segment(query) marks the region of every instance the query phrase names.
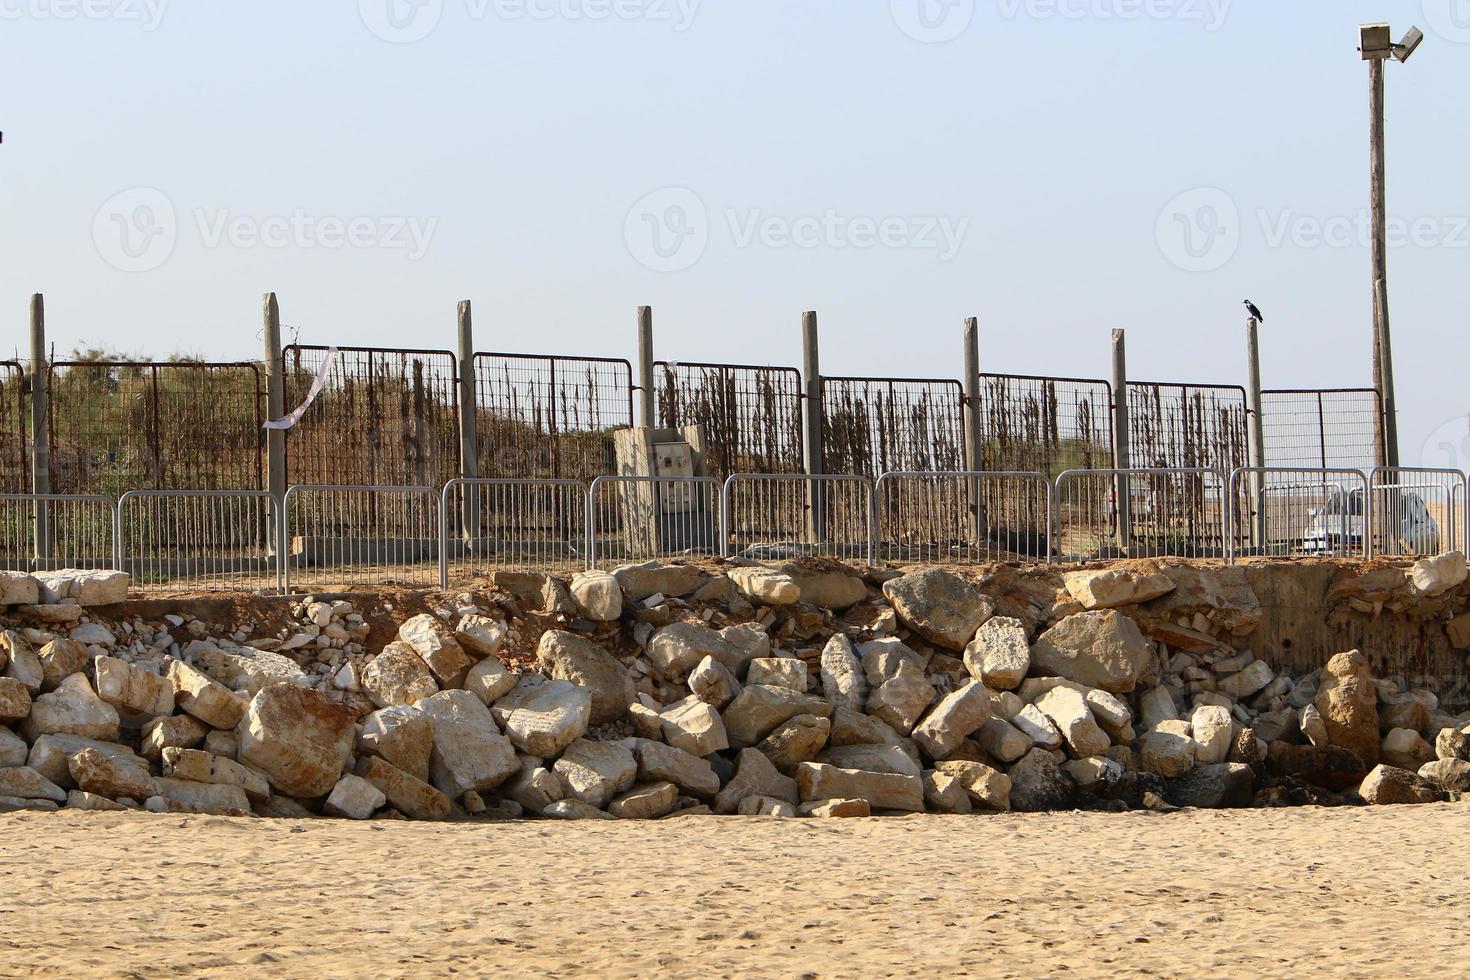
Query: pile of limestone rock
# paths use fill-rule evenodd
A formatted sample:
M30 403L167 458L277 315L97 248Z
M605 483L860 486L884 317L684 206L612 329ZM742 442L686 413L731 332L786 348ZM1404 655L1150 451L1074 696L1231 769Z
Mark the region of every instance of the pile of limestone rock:
M413 616L380 595L291 602L286 625L212 624L179 611L153 620L127 610L127 576L112 571L0 576L0 810L69 808L266 816L648 818L701 813L806 816L1369 803L1422 803L1450 799L1470 787L1470 715L1446 715L1435 693L1374 679L1363 652L1342 652L1312 674L1292 679L1245 651L1260 610L1235 570L1157 561L1094 571L1050 571L1033 581L932 569L904 573L802 563L647 564L562 578L536 573L499 574L490 590L428 597ZM1397 570L1405 589L1448 617L1458 611L1467 569L1460 554Z

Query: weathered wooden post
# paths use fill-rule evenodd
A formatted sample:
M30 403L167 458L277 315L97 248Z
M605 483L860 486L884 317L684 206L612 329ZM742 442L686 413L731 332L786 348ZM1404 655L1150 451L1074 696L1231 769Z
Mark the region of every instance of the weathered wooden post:
M38 498L51 492L49 453L49 374L45 335L44 297L39 293L32 296L30 306L30 353L31 443L32 491ZM34 501L35 557L39 563L48 562L52 554L52 541L49 520L49 505L41 499Z
M968 318L965 323L964 342L964 419L966 438L966 467L973 472L983 470L983 437L982 433L979 328L979 318ZM987 528L987 518L979 479L970 479L968 489L969 503L974 539L977 546L984 546Z
M818 317L815 311L803 313L803 373L805 389L803 401L805 466L808 477L819 477L825 474L823 422L823 387L820 363ZM827 530L825 487L819 479L808 480L807 504L808 508L808 531L813 545L826 542Z
M1258 552L1267 545L1266 514L1264 504L1264 478L1259 469L1266 466L1262 387L1259 342L1259 322L1253 315L1248 321L1247 333L1249 386L1248 391L1248 409L1250 418L1249 465L1256 471L1251 474L1250 487L1253 518L1250 529L1252 545ZM1228 534L1233 535L1236 529L1228 528Z
M640 397L640 422L643 428L653 428L657 427L656 402L656 387L654 373L653 311L651 307L645 306L638 308L638 366Z
M285 431L271 428L266 430L266 485L270 495L269 511L275 532L274 550L278 561L278 580L282 577L289 550L285 504L287 485ZM268 421L279 421L285 416L284 365L281 347L281 326L279 306L275 293L266 293L263 299L263 318L264 362L266 377L267 415Z
M1126 360L1126 331L1117 328L1112 335L1113 430L1114 440L1114 466L1117 471L1115 489L1118 547L1125 557L1129 552L1131 541L1131 497L1130 454L1128 399L1129 393Z
M475 369L475 348L473 335L472 302L464 299L457 307L458 386L460 453L460 476L467 480L478 479L481 475L479 458L477 424L478 408L477 379ZM472 542L477 538L480 525L480 495L477 487L467 486L462 489L462 538Z

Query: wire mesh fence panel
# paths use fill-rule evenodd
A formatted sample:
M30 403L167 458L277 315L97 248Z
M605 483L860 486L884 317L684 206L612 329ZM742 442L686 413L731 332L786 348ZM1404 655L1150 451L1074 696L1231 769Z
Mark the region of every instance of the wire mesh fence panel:
M270 493L263 491L134 491L123 495L118 504L116 549L118 566L131 575L133 586L144 591L244 591L263 593L279 591L280 583L277 561L279 541Z
M495 478L572 479L587 481L617 472L613 432L633 424L632 369L628 360L479 352L474 359L477 388L477 444L481 476Z
M19 363L14 361L0 361L0 493L20 494L30 489L31 477L27 432L28 418L25 388L25 371Z
M808 557L867 562L871 557L873 486L865 477L816 477L757 474L735 474L726 481L724 489L724 522L729 554L758 559L779 559Z
M975 468L992 472L1039 472L1052 479L1066 470L1113 467L1112 386L1105 380L1048 378L1035 376L982 374L978 412L983 436L982 457Z
M1215 469L1227 473L1249 463L1247 436L1247 395L1243 387L1150 383L1130 383L1128 394L1130 461L1139 469Z
M951 472L947 473L889 473L879 479L876 492L876 554L879 559L899 563L1038 563L1050 560L1051 486L1043 473Z
M1128 557L1224 558L1227 554L1229 516L1228 476L1221 470L1198 468L1071 471L1058 476L1055 493L1056 545L1061 561L1086 561ZM1120 513L1120 494L1126 494L1126 505Z
M721 484L714 478L601 477L593 481L587 497L589 568L609 568L623 563L675 558L721 557L724 537L721 528Z
M963 387L958 381L931 379L831 378L823 378L823 422L825 471L830 473L865 476L875 479L887 472L952 472L966 470L963 412Z
M707 470L721 480L738 473L787 473L803 471L803 452L800 371L790 368L690 363L658 362L655 367L659 425L668 428L702 427L702 448Z
M1262 420L1265 448L1265 463L1270 467L1371 469L1380 459L1378 433L1381 403L1374 389L1337 389L1333 390L1270 390L1262 392Z
M183 362L55 361L49 368L50 400L49 420L51 488L55 493L120 495L131 489L215 489L241 487L257 489L263 486L262 381L257 365Z
M544 480L456 479L445 486L441 500L443 586L483 579L497 568L530 568L567 573L587 568L587 486L579 481Z
M1458 470L1378 467L1370 471L1372 537L1373 555L1408 557L1429 557L1465 548L1466 476Z
M13 571L39 571L76 568L115 568L115 503L111 498L98 495L46 495L10 494L0 496L0 568Z
M460 474L457 356L448 350L337 348L319 395L286 437L288 483L306 485L441 486ZM290 409L304 401L333 348L292 344L283 351L285 400Z
M1231 474L1228 495L1231 501L1230 531L1233 557L1368 557L1371 552L1371 535L1367 533L1370 519L1371 497L1366 474L1354 469L1288 468L1239 468Z
M285 504L288 537L283 560L283 586L287 592L324 589L390 586L433 588L440 582L439 536L441 531L439 515L440 494L431 487L302 485L288 489Z

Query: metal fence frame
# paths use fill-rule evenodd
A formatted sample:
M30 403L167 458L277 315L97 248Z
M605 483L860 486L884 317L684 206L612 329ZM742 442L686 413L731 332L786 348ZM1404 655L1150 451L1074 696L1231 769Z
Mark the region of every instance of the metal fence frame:
M901 471L883 474L876 482L874 495L875 527L875 561L886 556L889 537L887 532L892 522L891 512L903 516L903 507L893 508L888 507L887 489L907 481L948 481L960 484L955 490L971 499L982 494L977 490L988 481L1003 480L1039 485L1045 508L1045 519L1041 531L1042 553L1036 560L1049 565L1057 552L1054 534L1055 509L1054 486L1044 473L1028 471L955 471L945 472ZM949 510L956 524L956 533L963 533L973 540L973 544L965 544L964 548L974 548L976 554L989 553L988 527L981 527L984 510L967 504ZM1004 563L1003 555L1029 557L1025 552L1014 549L995 549L995 563ZM951 545L935 540L920 545L921 552ZM901 530L894 537L894 553L901 552Z
M639 500L636 505L646 510L645 518L658 522L658 514L664 513L659 500L660 484L665 488L689 486L692 494L700 487L711 487L710 508L696 513L707 513L714 522L709 532L713 540L712 553L700 553L691 548L676 551L655 545L644 548L646 552L619 559L630 562L647 561L683 557L693 552L703 557L716 558L726 557L727 534L722 526L723 488L719 480L713 477L685 477L605 476L594 480L589 487L586 500L587 512L587 546L588 570L600 568L598 540L601 529L599 520L598 493L603 487L618 486L630 487L642 497L641 487L648 487L646 500ZM682 530L689 532L691 541L695 536L695 519L691 515L684 523ZM617 511L621 533L626 536L628 529L621 526L625 515L621 505ZM664 530L655 524L652 537L662 537Z
M232 561L247 565L253 561L261 562L277 592L283 592L281 550L282 536L277 525L280 511L272 494L265 490L133 490L118 499L114 517L114 566L129 573L134 587L146 591L139 569L175 567L182 570L168 576L168 587L212 591L198 586L200 576L185 570L196 562L207 570L212 564L222 568L221 575L234 574L227 567ZM210 554L195 556L181 553L162 558L151 555L129 556L127 546L128 504L151 500L170 501L219 502L222 507L233 501L240 504L251 500L263 505L263 511L259 516L264 538L259 542L265 549L258 559L248 555ZM211 536L219 548L227 550L239 543L233 532L239 525L226 520L222 528L205 521L202 532L191 525L185 532L207 547Z
M1036 472L1043 472L1050 479L1066 469L1094 467L1069 467L1062 464L1067 455L1080 456L1083 462L1094 458L1107 467L1114 464L1113 427L1114 395L1110 380L1011 374L981 373L980 378L980 403L977 410L982 432L982 460L969 460L970 468L983 471L992 462L1002 463L995 472L1032 471L1027 463L1037 463Z
M676 429L695 424L704 426L706 463L719 479L747 472L740 467L767 464L762 472L783 475L800 472L804 469L803 380L800 370L790 367L674 361L654 362L655 399L659 427ZM689 395L693 404L685 405L680 395Z
M1300 461L1291 457L1311 451L1313 466L1324 468L1370 464L1382 458L1383 448L1381 442L1382 402L1378 392L1371 388L1342 388L1338 389L1263 389L1261 407L1265 445L1265 464L1284 467ZM1315 403L1315 426L1310 415L1279 408L1278 404L1300 399ZM1300 425L1306 427L1306 443L1298 438ZM1354 399L1366 401L1366 405L1346 404ZM1350 457L1346 461L1335 459L1338 455Z
M848 558L847 547L861 547L861 554L871 567L874 560L875 532L875 483L864 476L851 475L759 474L733 474L724 481L722 493L722 522L724 551L727 556L737 554L734 495L737 488L745 484L795 484L797 493L802 499L800 520L802 540L794 543L801 548L811 548L810 552L789 557ZM859 487L864 489L864 503L854 512L862 514L863 539L859 542L839 541L835 550L830 548L829 533L833 523L830 505L833 495L828 488ZM790 541L766 542L767 547L781 547ZM844 524L853 518L848 517L835 523Z
M17 360L0 361L0 493L23 493L31 484L31 462L29 452L29 435L27 428L26 370ZM13 454L3 450L9 439L15 439L15 450Z
M117 567L116 538L117 501L107 495L23 494L0 494L0 566L5 562L3 543L12 540L19 544L23 537L29 544L29 555L23 558L17 553L16 562L24 561L27 568L14 570L28 572L66 568L113 568ZM103 550L91 554L76 553L72 559L48 557L56 551L54 544L59 526L67 527L65 516L54 512L68 504L82 508L99 504L105 511L105 519L91 522L96 527L86 532L84 538L103 542ZM19 504L23 513L17 526L24 525L28 533L12 538L6 519L10 504ZM41 538L49 539L51 543L43 546ZM96 529L105 526L105 533Z
M410 553L416 540L432 542L432 551L439 552L442 522L438 513L441 497L434 487L412 487L381 485L342 485L304 484L289 487L282 502L282 515L278 523L281 533L279 556L283 594L291 595L293 558L292 543L299 527L291 507L293 501L306 494L323 493L368 495L368 510L374 510L377 497L386 496L405 497L422 496L431 504L430 533L423 540L409 536L391 541L387 536L364 538L354 543L353 548L367 553L366 559L336 554L338 561L321 567L339 567L343 565L362 565L374 569L394 567L411 569L432 562L433 572L427 576L433 582L438 582L441 563L436 554L428 559L421 559ZM386 551L395 545L400 551L399 560L384 560L372 554L374 544L382 544Z
M1191 559L1212 557L1207 552L1217 547L1220 559L1228 559L1232 500L1228 493L1230 482L1226 471L1215 467L1157 468L1138 467L1122 469L1069 470L1059 475L1054 484L1053 511L1055 515L1054 544L1059 560L1084 562L1143 557L1173 557ZM1215 496L1218 510L1218 533L1205 530L1184 532L1183 538L1188 544L1181 548L1135 547L1137 521L1133 516L1134 478L1198 478L1202 480L1212 476L1216 478ZM1066 551L1066 488L1070 483L1084 480L1105 480L1111 483L1112 504L1109 519L1109 532L1119 553L1114 556L1071 556ZM1209 487L1204 487L1204 494L1197 499L1198 513L1186 517L1191 521L1197 519L1201 528L1210 528L1207 509ZM1125 488L1129 506L1120 515L1117 503Z
M1466 547L1466 530L1470 520L1470 480L1464 472L1448 468L1398 467L1379 466L1369 470L1369 490L1372 502L1374 553L1387 557L1423 557L1450 551L1464 551ZM1444 517L1449 523L1449 527L1439 524L1438 548L1428 550L1400 550L1397 540L1387 540L1380 548L1379 535L1387 532L1388 527L1379 527L1385 501L1380 496L1389 497L1392 491L1417 491L1422 490L1444 490L1447 498L1444 502ZM1440 482L1404 483L1404 477L1440 478ZM1397 476L1395 483L1379 483L1379 476ZM1431 501L1419 495L1428 510Z
M482 515L487 511L485 496L496 498L503 489L532 491L543 490L558 495L560 503L572 505L563 508L565 515L575 518L576 528L568 530L565 542L583 552L579 555L571 549L570 556L586 568L588 558L585 551L588 535L586 520L588 512L587 497L589 485L583 481L566 479L458 478L447 483L442 491L439 510L440 544L440 589L449 589L451 544L451 513L459 511L461 533L459 540L464 552L472 552L484 526ZM534 538L529 550L542 550L538 546L551 544L551 537ZM451 506L451 493L465 491L458 508ZM511 542L512 553L519 553L520 542ZM522 567L517 565L490 563L490 567ZM552 568L543 559L536 567L546 569ZM476 532L466 539L464 532L473 526ZM567 562L563 567L570 570L575 569L575 562ZM577 490L575 496L563 492ZM516 513L513 503L511 510Z
M887 472L908 471L949 455L965 470L971 469L964 419L965 391L962 383L956 379L840 376L822 376L823 470L877 478ZM841 399L848 399L854 412L849 416L838 411ZM924 426L913 425L922 406ZM867 472L851 474L859 463L865 463ZM858 437L866 439L866 445L859 447Z
M1373 555L1371 529L1373 525L1372 496L1367 475L1361 470L1342 468L1243 467L1235 469L1230 475L1229 498L1232 515L1228 559L1231 563L1237 562L1241 556L1240 542L1242 533L1240 508L1243 501L1241 483L1243 477L1260 477L1259 485L1248 489L1253 493L1259 492L1263 501L1272 489L1267 482L1271 476L1307 475L1323 477L1322 488L1331 487L1326 478L1333 476L1342 477L1360 484L1364 499L1363 511L1364 529L1360 546L1340 554L1334 553L1320 556L1371 559ZM1267 522L1269 516L1258 503L1254 510L1248 508L1246 514L1255 514L1257 519L1244 529L1247 539L1258 528L1261 535L1269 539L1270 526ZM1269 546L1257 544L1249 547L1254 550ZM1344 527L1352 515L1343 515Z

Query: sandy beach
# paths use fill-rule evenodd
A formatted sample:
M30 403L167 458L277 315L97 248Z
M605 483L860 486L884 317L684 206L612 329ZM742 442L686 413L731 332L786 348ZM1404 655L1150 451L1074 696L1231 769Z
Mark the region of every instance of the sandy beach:
M1458 842L1470 825L1470 804L1366 809L900 818L851 821L688 818L654 824L605 822L430 825L388 821L361 823L59 813L0 817L0 974L10 975L193 976L389 976L450 974L775 977L947 975L1285 975L1304 970L1342 976L1426 976L1452 969L1470 950L1464 919L1470 888Z

